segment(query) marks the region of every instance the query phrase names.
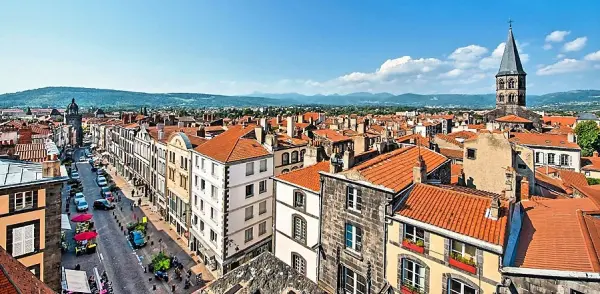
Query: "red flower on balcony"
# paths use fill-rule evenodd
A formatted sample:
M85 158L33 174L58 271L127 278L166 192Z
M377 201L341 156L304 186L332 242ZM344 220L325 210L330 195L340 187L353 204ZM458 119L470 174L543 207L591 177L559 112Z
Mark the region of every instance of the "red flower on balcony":
M421 254L424 253L424 245L422 241L417 241L419 242L414 243L408 239L404 239L402 243L402 246L407 249L414 252L421 253Z
M401 288L401 293L404 294L420 294L425 292L420 291L418 288L410 286L411 285L402 285Z
M472 274L476 274L477 270L476 266L475 266L474 262L471 261L466 259L461 256L453 255L453 256L449 258L449 262L450 266L457 268L470 273Z

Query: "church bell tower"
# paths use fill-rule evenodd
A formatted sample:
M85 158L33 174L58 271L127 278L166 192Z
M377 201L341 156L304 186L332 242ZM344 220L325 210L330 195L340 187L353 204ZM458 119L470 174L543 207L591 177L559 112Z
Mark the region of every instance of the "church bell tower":
M496 108L511 108L515 106L526 107L526 75L521 62L512 31L512 25L510 25L508 35L499 70L496 76Z

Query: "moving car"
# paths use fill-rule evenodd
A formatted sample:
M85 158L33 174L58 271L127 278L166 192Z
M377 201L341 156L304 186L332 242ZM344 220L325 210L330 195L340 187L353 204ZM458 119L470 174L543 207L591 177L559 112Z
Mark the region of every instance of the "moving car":
M131 231L129 235L129 239L131 243L134 248L140 248L145 246L146 244L146 240L144 235L143 232L136 230L132 231Z
M87 160L86 159L84 156L81 156L79 159L79 161L83 162Z
M71 178L74 179L79 179L80 177L77 171L73 171L71 174Z
M86 203L85 199L84 199L77 202L77 208L76 208L78 212L88 211L88 206L87 201Z
M76 205L81 201L85 201L85 197L83 193L79 192L75 194L74 198L74 202Z
M106 199L98 199L94 201L93 206L94 209L110 210L115 208L115 204L113 203L112 203Z

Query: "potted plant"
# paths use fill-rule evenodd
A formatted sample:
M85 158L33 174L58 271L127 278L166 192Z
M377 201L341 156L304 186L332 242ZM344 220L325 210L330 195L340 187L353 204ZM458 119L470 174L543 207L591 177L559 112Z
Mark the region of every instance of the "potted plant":
M418 240L415 242L412 240L405 238L404 240L403 238L402 246L414 252L423 253L424 253L424 244L423 240Z
M425 292L419 289L421 288L407 284L402 284L401 289L401 293L404 294L420 294Z
M476 265L473 259L474 258L466 258L462 256L462 255L458 253L452 252L449 259L449 264L454 267L470 273L472 274L476 274L477 268L476 270Z
M162 252L159 252L158 254L154 256L151 262L152 268L155 272L158 271L167 271L170 267L171 266L170 262L170 258Z

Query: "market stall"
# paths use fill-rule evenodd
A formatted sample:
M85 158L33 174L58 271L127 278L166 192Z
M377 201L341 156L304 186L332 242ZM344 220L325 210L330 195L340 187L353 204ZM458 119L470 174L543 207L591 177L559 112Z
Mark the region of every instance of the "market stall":
M88 283L88 279L85 271L72 270L66 269L63 266L62 271L62 289L70 293L92 293Z
M76 241L76 245L75 250L76 256L82 254L86 253L88 254L96 252L97 245L94 239L98 236L97 232L89 231L85 232L79 233L74 236L74 240Z

